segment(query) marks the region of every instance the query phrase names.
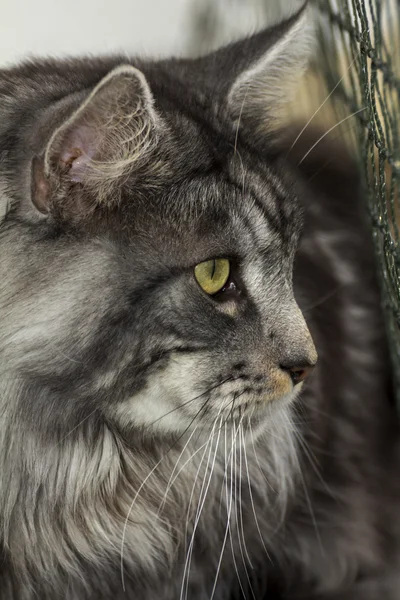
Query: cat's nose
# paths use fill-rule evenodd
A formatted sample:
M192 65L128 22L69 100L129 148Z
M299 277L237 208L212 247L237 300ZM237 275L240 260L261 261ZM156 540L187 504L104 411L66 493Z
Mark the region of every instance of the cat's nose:
M277 332L275 348L277 362L282 372L289 376L294 386L301 383L309 376L316 364L318 358L315 346L309 330L302 314L294 299L288 305L283 304L281 317L277 323Z
M304 381L309 375L315 367L315 363L311 364L311 363L301 365L281 364L280 367L282 370L287 372L291 378L293 385L296 385Z

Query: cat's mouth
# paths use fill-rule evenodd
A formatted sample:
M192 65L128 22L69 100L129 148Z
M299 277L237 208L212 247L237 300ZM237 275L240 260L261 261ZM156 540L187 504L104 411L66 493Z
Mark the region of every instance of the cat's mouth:
M226 402L227 406L222 411L227 420L234 422L242 421L243 419L250 420L255 419L259 420L268 410L271 404L279 403L285 406L294 400L302 388L302 382L296 385L287 386L283 394L277 394L265 389L246 389L233 394L233 398Z
M277 410L291 402L301 388L301 384L295 385L287 373L271 370L266 375L259 374L234 377L219 378L217 383L210 382L205 390L204 385L191 389L190 393L182 394L182 378L172 376L170 372L161 371L152 378L142 390L118 405L117 414L113 413L113 418L117 417L122 426L142 426L149 430L157 429L166 432L182 431L200 423L202 428L208 429L209 425L215 422L228 423L238 423L242 420L261 423L266 418L272 405L276 406ZM171 390L171 380L174 385ZM186 377L183 382L187 385Z
M269 379L266 385L248 385L243 386L243 383L236 380L225 383L223 387L223 397L216 404L221 412L234 416L261 411L268 405L273 402L281 401L285 402L289 401L295 397L302 387L302 383L294 384L286 374L280 374Z

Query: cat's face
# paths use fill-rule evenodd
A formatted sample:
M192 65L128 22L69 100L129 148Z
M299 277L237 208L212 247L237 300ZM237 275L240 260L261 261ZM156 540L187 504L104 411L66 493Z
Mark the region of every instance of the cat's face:
M131 423L175 431L203 421L208 427L218 415L223 418L265 414L269 402L291 400L300 388L301 371L316 363L315 351L304 320L294 300L291 281L294 253L297 245L299 214L295 200L289 190L277 191L265 170L262 177L232 151L225 170L193 179L165 195L162 206L157 202L153 208L149 202L141 215L135 214L136 223L141 232L138 240L135 233L123 250L124 262L120 264L120 283L126 298L133 297L131 306L124 301L125 321L117 340L126 344L119 363L109 371L111 379L117 377L132 382L113 409L125 425ZM287 222L286 227L275 229L274 222ZM142 383L135 391L138 379Z
M178 433L192 427L211 427L218 419L231 422L248 416L258 421L268 417L271 405L281 406L294 398L308 369L315 365L316 355L312 339L292 293L292 273L301 220L292 180L283 173L280 159L259 157L260 146L240 137L234 114L240 104L240 117L246 127L244 86L248 86L244 72L235 75L232 85L216 102L204 100L204 90L193 90L189 102L174 99L174 76L188 65L180 64L165 90L157 90L157 72L152 66L146 79L135 67L120 67L107 76L88 97L73 106L72 115L56 127L32 168L32 196L16 214L11 212L3 236L12 254L24 257L21 261L10 260L3 262L15 301L10 310L4 359L31 384L52 392L52 411L45 399L25 408L28 413L45 412L53 426L76 421L94 411L127 431L139 427L151 432ZM278 41L282 44L293 29L299 30L299 16ZM257 68L268 73L271 67L266 59ZM257 113L251 110L247 118L249 129ZM192 66L200 72L201 62Z

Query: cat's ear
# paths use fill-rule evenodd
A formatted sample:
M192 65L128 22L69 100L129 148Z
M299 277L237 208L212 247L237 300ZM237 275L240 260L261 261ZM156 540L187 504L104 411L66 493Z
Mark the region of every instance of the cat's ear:
M224 91L225 100L234 121L241 119L251 121L252 125L260 124L261 119L265 123L267 118L269 127L273 127L278 123L286 103L293 99L302 76L307 68L313 40L313 27L310 12L305 2L300 10L285 20L246 39L233 44L226 52L228 63L225 67L225 72L230 79L228 86Z
M44 156L34 159L32 173L32 198L35 205L42 213L50 212L52 203L71 203L75 192L81 198L86 194L87 200L94 204L110 206L118 200L117 183L135 170L139 172L148 159L148 154L157 143L157 133L161 128L160 120L154 109L151 91L143 74L131 65L124 65L116 68L104 77L77 109L65 122L54 131L47 145Z

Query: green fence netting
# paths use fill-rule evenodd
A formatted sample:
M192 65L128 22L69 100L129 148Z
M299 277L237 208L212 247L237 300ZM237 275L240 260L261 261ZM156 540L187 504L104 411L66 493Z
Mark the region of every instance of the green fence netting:
M400 203L399 194L400 172L400 0L310 0L314 9L319 45L315 52L307 82L302 89L301 98L296 98L296 113L298 118L307 119L311 118L326 129L327 134L347 140L359 162L366 204L371 218L372 230L382 291L382 299L394 368L398 405L400 410ZM191 52L197 54L215 47L231 38L248 32L250 27L260 27L266 22L276 19L303 2L295 0L205 0L200 4L196 3L191 31Z
M316 0L315 4L319 12L318 25L322 50L322 59L317 67L327 83L327 89L333 91L331 98L338 119L352 124L349 133L360 162L365 198L371 219L373 236L382 288L382 297L395 374L395 381L398 403L400 408L400 245L399 241L400 215L399 185L400 181L400 57L399 51L400 31L400 0Z

